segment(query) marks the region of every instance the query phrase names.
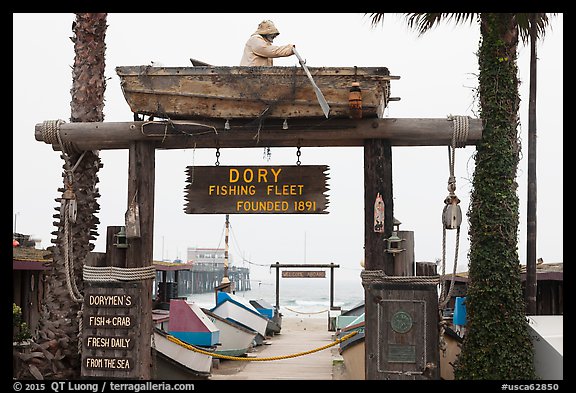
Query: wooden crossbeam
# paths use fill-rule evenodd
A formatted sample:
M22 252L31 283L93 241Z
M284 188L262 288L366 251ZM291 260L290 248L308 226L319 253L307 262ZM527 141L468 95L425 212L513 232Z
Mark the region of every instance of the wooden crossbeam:
M385 139L393 146L445 146L450 144L453 136L453 122L445 118L385 118L383 119L289 119L285 122L277 119L262 120L261 124L257 122L248 122L244 120L176 121L94 122L60 123L58 133L64 147L72 148L78 151L89 150L126 149L135 141L152 141L155 148L166 149L204 148L287 147L364 146L364 141L371 139ZM35 125L35 139L53 145L54 150L62 150L59 141L52 132L47 132L43 122ZM481 140L483 125L481 119L470 119L466 145L474 145Z

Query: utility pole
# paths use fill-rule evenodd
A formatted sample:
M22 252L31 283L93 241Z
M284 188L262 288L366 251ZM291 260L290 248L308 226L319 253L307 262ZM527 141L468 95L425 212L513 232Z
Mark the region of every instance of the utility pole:
M227 285L223 289L224 291L229 293L230 291L230 281L228 275L228 256L229 244L228 246L229 240L229 216L230 215L226 214L225 227L225 242L224 265L224 275L221 284L221 286Z

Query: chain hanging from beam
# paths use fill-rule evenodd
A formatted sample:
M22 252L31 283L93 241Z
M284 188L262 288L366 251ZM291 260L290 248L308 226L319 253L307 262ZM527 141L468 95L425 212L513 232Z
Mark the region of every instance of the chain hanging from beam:
M296 154L297 158L296 165L299 166L301 165L300 157L301 155L301 142L299 138L297 146L297 150Z

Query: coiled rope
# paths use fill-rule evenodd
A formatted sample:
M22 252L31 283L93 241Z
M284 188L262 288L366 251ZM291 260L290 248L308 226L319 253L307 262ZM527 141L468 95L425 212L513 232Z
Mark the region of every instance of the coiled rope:
M150 266L131 268L124 268L111 266L97 267L84 265L83 270L83 279L86 281L109 282L120 281L130 281L139 280L154 279L156 275L156 271L154 266Z
M364 270L361 272L362 284L363 286L372 284L387 283L398 283L416 285L437 285L440 281L440 275L426 276L387 276L383 270Z
M60 125L67 123L63 120L60 119L56 120L47 120L42 123L41 133L42 135L42 139L45 143L49 143L53 145L59 145L63 152L75 153L79 152L72 143L68 142L62 142L60 135Z
M320 351L336 345L350 338L359 332L354 331L336 340L331 343L321 347L307 351L301 352L295 354L279 356L255 358L239 357L223 355L203 350L197 347L188 344L171 335L167 335L167 339L187 349L217 358L230 360L249 361L269 361L287 359L306 355Z

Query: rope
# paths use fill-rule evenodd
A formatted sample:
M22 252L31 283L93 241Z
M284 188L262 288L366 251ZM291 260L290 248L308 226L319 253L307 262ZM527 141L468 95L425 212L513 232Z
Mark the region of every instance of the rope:
M448 182L448 188L449 194L445 201L447 205L455 201L458 203L459 199L455 196L456 182L454 174L455 152L456 148L461 147L465 147L469 129L469 116L455 116L449 115L448 120L453 120L453 134L451 143L448 147L449 159L449 170L450 174ZM458 224L456 235L456 240L455 253L452 277L448 293L446 293L445 280L442 280L440 290L439 309L443 309L449 301L453 291L457 266L459 247L460 227ZM442 261L441 271L443 277L445 274L446 252L446 227L443 221Z
M361 272L362 284L363 286L368 284L393 283L405 283L415 285L438 285L439 281L439 275L429 276L387 276L383 270L364 270Z
M447 119L454 122L453 125L454 130L452 142L455 147L465 147L468 136L469 130L469 116L458 116L448 115Z
M111 282L118 281L130 281L150 279L154 279L156 275L155 266L149 266L133 268L126 268L110 266L98 267L84 265L83 272L83 279L86 281Z
M60 119L58 120L48 120L44 121L41 129L42 139L47 143L54 145L59 145L63 152L69 154L66 152L77 152L73 144L68 142L62 142L60 135L60 125L66 122Z
M149 134L144 132L144 126L151 124L164 124L164 131L162 134L163 138L161 142L162 144L168 135L168 125L175 130L177 125L186 125L203 127L211 129L214 134L218 135L218 131L214 126L207 124L198 123L194 122L184 121L169 120L165 122L163 121L153 121L149 120L145 121L141 124L140 131L142 135L150 137L157 136L156 134ZM213 133L208 131L207 132L189 133L182 130L176 130L181 133L192 137L197 136Z
M453 269L450 286L447 294L444 295L445 289L445 280L442 280L441 285L441 297L439 300L439 309L443 309L449 301L451 297L453 290L454 286L457 267L457 263L459 250L459 246L460 228L457 228L456 237L456 242ZM445 254L446 230L444 227L443 234L443 255L442 272L442 276L446 275L445 274Z
M83 302L83 295L77 287L74 269L73 246L73 235L70 229L70 222L75 223L77 215L77 209L76 200L72 190L72 185L74 182L74 172L84 157L85 150L76 161L75 165L71 167L69 152L77 152L73 145L69 143L64 144L60 136L60 125L66 122L62 120L56 120L54 121L44 121L41 132L45 142L60 146L63 154L65 173L64 183L66 187L65 197L61 198L61 216L64 220L63 250L66 285L69 294L72 300L77 303L81 303L81 307L77 314L79 329L77 344L77 352L81 355L82 347L82 343L81 336L83 328L82 318L84 305ZM68 191L72 192L72 197L66 194Z
M299 314L303 314L310 315L323 313L329 311L328 309L316 312L302 312L294 310L285 306L284 307L284 308L295 313Z
M84 303L82 303L80 309L77 313L77 317L79 326L78 333L77 338L78 336L77 344L77 348L78 354L82 355L82 344L83 324L83 319Z
M64 201L64 246L63 244L64 252L65 271L66 279L66 283L69 294L73 301L78 302L83 302L83 297L78 289L76 284L75 277L73 269L73 263L70 263L72 258L72 251L73 246L72 241L72 237L71 233L69 229L69 223L68 204Z
M238 357L218 354L200 349L196 347L183 342L174 336L167 335L167 339L187 349L217 358L230 360L249 361L266 361L279 360L297 357L317 352L334 346L350 338L359 332L353 330L352 332L336 340L331 343L321 347L307 351L301 352L295 354L279 356L258 358Z

